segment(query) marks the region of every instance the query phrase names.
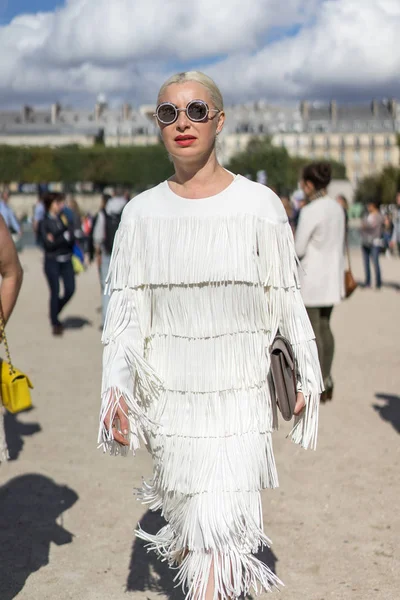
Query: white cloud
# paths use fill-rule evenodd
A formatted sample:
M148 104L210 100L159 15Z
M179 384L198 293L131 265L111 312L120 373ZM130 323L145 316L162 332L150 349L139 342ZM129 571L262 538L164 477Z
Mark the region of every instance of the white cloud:
M312 24L303 28L295 37L282 40L260 49L254 56L242 55L238 61L231 57L212 68L213 74L218 77L226 93L233 97L238 86L247 89L252 97L289 98L328 98L337 96L348 99L379 97L400 94L400 51L398 45L398 32L400 28L400 3L396 0L342 0L328 0L321 5Z
M398 0L288 0L252 0L246 4L243 0L204 0L192 3L174 0L68 0L65 6L52 13L22 15L0 30L0 93L5 103L38 101L47 102L66 99L85 102L99 92L105 92L110 97L126 98L135 102L152 102L161 81L175 69L200 65L215 77L230 100L264 97L278 100L305 97L362 97L395 95L400 93L397 74L400 70L400 56L396 36L400 28L400 4ZM276 31L299 27L298 34L271 42L271 36L276 37ZM210 65L214 56L223 56L219 63Z

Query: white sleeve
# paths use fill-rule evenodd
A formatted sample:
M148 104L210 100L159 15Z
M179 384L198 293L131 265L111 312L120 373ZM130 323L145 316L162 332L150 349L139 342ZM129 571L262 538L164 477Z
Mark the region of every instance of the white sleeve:
M304 394L306 406L301 416L295 418L294 426L289 436L294 442L299 444L305 449L310 448L315 449L317 438L320 395L323 389L323 384L314 333L309 320L300 291L297 270L297 262L292 231L287 220L282 219L280 223L274 224L266 222L261 223L258 246L262 268L261 273L267 297L271 322L271 342L278 331L290 341L295 355L298 378L298 389Z
M144 357L145 325L151 314L151 290L144 287L131 287L127 284L123 286L115 283L115 273L121 279L121 270L130 256L125 242L129 234L129 228L121 228L115 239L108 278L108 284L111 292L102 339L104 345L100 421L98 440L99 445L112 454L124 454L124 448L114 440L112 429L112 417L109 429L104 426L104 418L111 408L111 417L115 416L121 397L125 400L128 410L130 447L133 454L140 445L140 440L146 443L146 431L149 425L146 411L149 399L156 397L160 388L160 381Z

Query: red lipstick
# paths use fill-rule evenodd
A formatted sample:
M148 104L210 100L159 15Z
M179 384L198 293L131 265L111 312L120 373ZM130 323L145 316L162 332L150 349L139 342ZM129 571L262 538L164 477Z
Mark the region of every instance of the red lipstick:
M180 135L175 138L175 142L182 147L186 147L192 145L193 143L196 139L194 136L188 135Z

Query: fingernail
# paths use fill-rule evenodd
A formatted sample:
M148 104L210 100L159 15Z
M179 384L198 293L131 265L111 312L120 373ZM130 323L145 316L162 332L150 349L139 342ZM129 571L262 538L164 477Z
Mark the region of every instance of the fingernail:
M127 435L128 434L128 430L126 429L124 429L123 432L124 435Z

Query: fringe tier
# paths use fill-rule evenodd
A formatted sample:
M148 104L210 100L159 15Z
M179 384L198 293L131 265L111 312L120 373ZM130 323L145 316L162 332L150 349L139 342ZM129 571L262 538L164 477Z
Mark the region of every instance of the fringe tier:
M299 385L306 398L306 410L295 422L289 438L306 448L316 448L319 396L323 387L312 329L300 295L292 233L287 223L274 222L252 215L205 217L137 217L123 220L116 238L106 289L112 293L103 336L104 349L101 422L98 443L113 454L121 450L113 440L112 429L102 426L104 415L115 413L124 398L130 425L130 448L134 453L142 441L147 445L153 458L153 479L140 490L140 499L153 510L161 509L168 524L154 536L139 529L137 533L161 558L177 568L175 582L186 589L189 600L203 600L209 576L215 574L214 599L228 600L252 592L269 591L282 583L253 553L270 543L263 530L260 490L279 485L270 435L276 426L275 399L271 397L268 381L270 368L269 347L278 329L293 345L299 376Z
M178 569L174 580L179 588L181 587L187 598L204 598L210 576L214 581L214 599L226 600L245 596L251 592L258 594L264 591L270 592L274 589L284 585L280 579L273 573L269 567L253 555L264 545L269 545L269 541L261 542L259 547L254 547L253 553L238 549L232 542L232 537L228 540L224 550L219 551L211 550L182 550L177 544L177 539L170 525L166 525L157 535L153 536L144 532L140 529L136 531L136 536L147 542L148 551L155 551L163 561L168 561L170 567Z

